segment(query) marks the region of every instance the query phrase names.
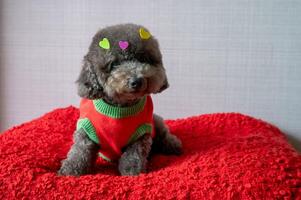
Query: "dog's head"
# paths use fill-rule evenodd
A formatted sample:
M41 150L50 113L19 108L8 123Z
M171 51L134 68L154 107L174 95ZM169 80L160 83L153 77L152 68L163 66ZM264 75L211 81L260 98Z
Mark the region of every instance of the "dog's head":
M101 30L94 36L88 52L84 58L83 65L80 75L77 81L78 85L78 94L82 97L90 99L95 99L102 98L112 103L122 105L127 105L134 103L145 95L153 93L157 93L162 91L168 87L168 83L164 67L163 68L162 57L157 40L150 33L145 27L132 24L123 24L108 27Z

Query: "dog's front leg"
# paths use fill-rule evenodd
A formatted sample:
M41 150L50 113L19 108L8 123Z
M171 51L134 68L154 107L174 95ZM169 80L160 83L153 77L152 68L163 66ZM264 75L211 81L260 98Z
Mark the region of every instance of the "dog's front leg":
M146 169L147 159L150 152L152 143L152 139L151 134L146 134L143 136L137 141L133 144L127 147L119 160L119 164L118 168L121 175L125 175L130 176L138 175L142 172L146 172Z
M97 157L97 153L99 149L99 145L90 140L87 135L82 128L74 132L74 143L68 153L66 159L62 161L62 165L59 171L58 172L59 175L70 175L77 176L90 173L96 161Z

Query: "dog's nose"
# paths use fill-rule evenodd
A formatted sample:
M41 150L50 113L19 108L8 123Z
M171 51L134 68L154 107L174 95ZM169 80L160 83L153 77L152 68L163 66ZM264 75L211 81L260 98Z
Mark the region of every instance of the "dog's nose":
M141 88L143 84L144 80L143 78L132 78L131 80L130 78L129 85L131 89L133 89L137 90Z

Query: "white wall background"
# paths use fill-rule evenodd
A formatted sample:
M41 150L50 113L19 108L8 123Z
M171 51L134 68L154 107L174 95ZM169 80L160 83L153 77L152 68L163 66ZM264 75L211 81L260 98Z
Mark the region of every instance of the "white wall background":
M156 112L167 118L179 118L194 115L217 112L240 112L264 119L276 125L289 134L301 140L301 0L223 0L198 0L184 1L180 0L148 1L140 0L126 1L112 0L106 1L54 0L50 1L36 0L1 0L0 5L0 55L0 87L0 114L1 130L34 118L57 107L63 107L71 104L78 105L79 99L76 94L75 82L80 69L82 57L86 52L92 36L99 28L109 25L126 22L131 22L146 25L159 40L171 86L169 90L155 98Z

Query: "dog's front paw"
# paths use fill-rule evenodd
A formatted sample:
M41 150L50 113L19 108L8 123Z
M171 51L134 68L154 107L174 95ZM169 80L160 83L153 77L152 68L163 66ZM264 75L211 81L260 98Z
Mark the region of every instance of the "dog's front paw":
M176 136L171 134L167 134L163 141L162 142L162 153L167 154L173 154L178 155L182 154L182 144L181 140L176 137Z
M119 164L118 168L121 175L124 176L134 176L138 175L142 172L145 172L146 170L146 159L140 157L138 153L138 152L131 153L125 152L123 154L119 160Z
M62 163L62 165L60 169L59 169L57 173L59 174L57 175L64 176L79 176L85 173L83 171L78 169L77 166L67 160L64 160Z

